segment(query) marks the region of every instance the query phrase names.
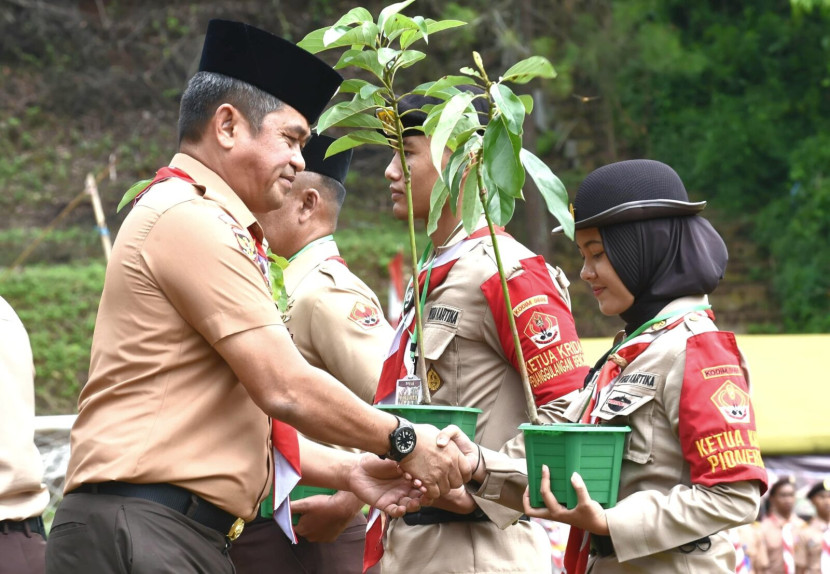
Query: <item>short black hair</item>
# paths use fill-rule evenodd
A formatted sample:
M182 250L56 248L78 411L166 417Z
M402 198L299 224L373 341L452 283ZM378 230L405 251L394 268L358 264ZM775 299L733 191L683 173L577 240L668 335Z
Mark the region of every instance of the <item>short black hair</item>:
M314 186L321 189L325 193L326 193L335 201L337 213L344 203L347 192L345 186L339 181L333 178L317 172L307 171L306 173L314 176L315 180Z
M247 83L225 75L209 72L198 72L190 80L181 99L179 121L179 144L186 141L195 142L200 140L208 123L212 117L217 107L226 102L237 108L249 123L254 134L258 134L264 119L269 113L279 110L284 106L283 102L274 96Z

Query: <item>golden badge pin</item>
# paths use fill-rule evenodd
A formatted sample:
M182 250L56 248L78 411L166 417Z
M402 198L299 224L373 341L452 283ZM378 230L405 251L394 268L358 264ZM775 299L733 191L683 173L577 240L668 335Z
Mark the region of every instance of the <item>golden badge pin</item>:
M244 529L245 525L245 521L241 518L237 518L231 527L227 535L228 539L232 541L236 540L242 533Z
M435 392L442 386L443 382L440 376L432 365L430 367L427 373L427 381L428 387L431 392Z

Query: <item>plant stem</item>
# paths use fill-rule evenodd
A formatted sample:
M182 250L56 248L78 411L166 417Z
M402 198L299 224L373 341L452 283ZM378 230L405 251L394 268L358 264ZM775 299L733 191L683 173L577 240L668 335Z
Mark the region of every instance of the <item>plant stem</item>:
M425 370L425 361L423 343L423 322L420 301L418 258L415 236L413 205L411 187L411 174L404 157L403 128L398 112L398 99L393 97L394 116L397 123L396 135L397 139L397 149L404 179L407 204L407 216L411 261L411 269L413 288L413 300L415 312L416 354L415 361L415 371L420 380L422 395L422 404L431 404L431 396L427 382ZM429 289L427 284L424 289Z
M504 300L509 324L514 345L519 372L525 394L527 414L531 423L535 425L541 424L529 380L520 339L512 311L512 307L506 279L494 226L486 206L486 191L483 184L483 178L479 164L476 174L478 185L479 198L482 204L484 214L492 242Z

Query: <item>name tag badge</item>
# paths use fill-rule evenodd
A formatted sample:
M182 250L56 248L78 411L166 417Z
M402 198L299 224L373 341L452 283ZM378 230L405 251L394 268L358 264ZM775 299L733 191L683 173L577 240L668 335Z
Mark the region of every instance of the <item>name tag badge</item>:
M422 400L422 395L421 382L419 377L414 375L408 375L396 381L396 404L405 405L414 405L421 404Z

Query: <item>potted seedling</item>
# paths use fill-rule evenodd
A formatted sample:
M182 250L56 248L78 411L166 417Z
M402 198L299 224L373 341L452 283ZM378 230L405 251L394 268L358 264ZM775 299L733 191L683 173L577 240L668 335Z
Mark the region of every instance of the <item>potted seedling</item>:
M448 200L454 214L461 197L462 223L469 234L483 213L492 239L506 308L512 309L505 274L498 248L495 226L505 226L513 215L516 199L521 199L526 174L530 175L541 192L549 211L561 222L568 237L573 238L574 223L568 209L568 195L562 183L542 161L522 146L523 121L532 110L532 98L515 94L507 84L524 84L535 78L553 78L556 74L548 59L535 55L512 66L500 78L491 80L478 53L473 52L474 67L461 68L461 75L447 76L420 86L412 92L438 98L444 102L422 109L428 114L422 130L431 138L431 157L440 176L433 190L427 233L434 231L439 214ZM403 126L397 103L407 94L396 91L395 74L427 57L423 52L410 48L419 41L427 42L432 34L465 24L454 20L435 21L417 16L410 18L400 12L415 0L409 0L383 8L376 21L365 8L353 8L332 26L313 31L299 45L315 54L328 49L346 48L335 68L358 68L372 78L345 80L340 91L354 96L333 106L320 117L317 128L320 133L334 126L351 130L329 147L328 155L362 145L382 145L398 151L407 199L411 271L414 279L419 273L412 205L410 172L404 160ZM530 425L522 425L528 444L528 465L532 491L538 492L541 463L558 469L558 462L547 458L547 452L534 446L539 436L562 437L563 433L551 425L540 425L514 318L507 313L525 394ZM427 422L440 426L454 422L473 437L476 413L460 412L461 419L450 417L444 410L452 407L425 407L431 402L422 353L418 351L416 364L422 405L391 405L386 408L416 422ZM486 123L482 123L471 102L475 97L486 97L489 111ZM423 349L421 308L414 304L417 349ZM479 96L456 87L475 84L485 92ZM445 167L441 166L445 147L453 151ZM413 281L414 301L420 301L418 280ZM579 459L580 454L571 449L567 452Z

